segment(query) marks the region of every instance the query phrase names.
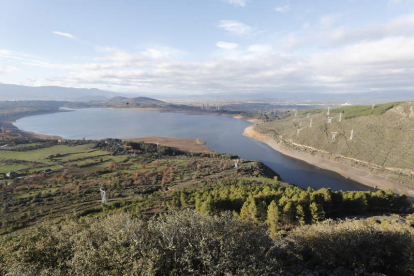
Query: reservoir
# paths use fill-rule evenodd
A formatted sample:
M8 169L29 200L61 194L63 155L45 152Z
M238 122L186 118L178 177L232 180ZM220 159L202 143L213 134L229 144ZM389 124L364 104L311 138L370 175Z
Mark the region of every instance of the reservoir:
M67 139L84 139L123 138L131 138L153 136L160 136L180 138L199 138L205 140L210 149L217 152L237 154L241 158L261 161L279 174L284 181L305 188L310 187L318 189L324 187L345 191L352 190L366 190L370 188L348 179L334 172L321 169L307 163L284 155L274 150L267 145L245 136L241 133L252 123L228 117L209 115L190 115L179 113L161 113L157 111L113 110L94 108L78 109L74 111L39 115L21 118L14 123L21 130L50 135L57 135Z

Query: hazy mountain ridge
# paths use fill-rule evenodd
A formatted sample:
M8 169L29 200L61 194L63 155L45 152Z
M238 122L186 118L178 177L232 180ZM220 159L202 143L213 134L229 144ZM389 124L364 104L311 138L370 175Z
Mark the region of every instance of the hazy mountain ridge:
M47 86L33 87L9 84L0 84L0 98L3 100L44 100L67 101L80 101L103 100L114 97L119 96L124 96L124 94L113 92L106 91L93 88L92 89L80 88L70 88L55 86Z

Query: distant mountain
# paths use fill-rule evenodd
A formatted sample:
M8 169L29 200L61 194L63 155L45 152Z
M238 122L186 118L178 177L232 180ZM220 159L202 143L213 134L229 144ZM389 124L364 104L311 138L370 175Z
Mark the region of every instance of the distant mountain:
M88 102L89 105L93 107L94 106L115 107L160 107L165 105L166 103L162 101L151 98L145 97L140 97L130 98L122 97L118 96L110 99L97 101L92 101Z
M44 100L67 101L81 101L104 100L111 98L125 96L124 94L106 91L97 89L71 88L62 87L54 86L47 86L33 87L16 85L8 84L0 84L0 100Z

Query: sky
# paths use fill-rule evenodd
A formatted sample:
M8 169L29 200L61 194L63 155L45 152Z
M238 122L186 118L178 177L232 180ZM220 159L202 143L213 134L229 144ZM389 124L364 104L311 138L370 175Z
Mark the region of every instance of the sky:
M34 86L48 85L83 88L95 88L119 92L149 93L155 95L210 95L235 94L314 92L323 93L350 93L387 91L414 91L414 0L183 0L40 0L0 0L0 83Z

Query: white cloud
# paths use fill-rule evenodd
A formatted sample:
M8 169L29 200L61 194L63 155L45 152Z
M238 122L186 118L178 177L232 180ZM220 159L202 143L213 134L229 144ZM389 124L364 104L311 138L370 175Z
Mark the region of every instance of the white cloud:
M305 55L309 51L301 51L299 55L294 52L283 54L273 45L257 41L246 47L230 42L219 41L209 60L200 62L187 62L179 55L182 51L166 47L157 47L153 45L145 49L133 52L117 48L106 47L96 48L96 57L84 63L74 64L53 64L41 59L6 50L0 49L0 64L15 65L20 70L30 66L39 66L50 72L48 76L38 81L44 85L56 85L78 87L93 87L118 91L150 91L177 92L185 94L229 93L282 92L360 92L384 90L401 91L413 86L414 72L414 15L405 15L381 24L365 26L353 29L342 27L334 29L314 28L308 31L301 30L290 33L282 40L283 50L291 51L306 44L310 49L317 48L321 53ZM14 68L4 66L0 67L0 73L13 72ZM335 48L326 48L330 43L337 43ZM313 41L304 37L308 32L310 37L315 37ZM22 67L15 64L23 64L27 66Z
M302 29L307 30L309 30L311 28L311 24L308 22L306 22L302 24Z
M322 26L327 27L331 26L337 22L339 20L340 16L339 14L329 14L321 17L319 21Z
M410 35L414 35L414 14L411 14L398 17L384 24L361 26L355 29L350 29L346 27L341 27L334 29L334 30L324 34L322 34L329 43L334 45L347 44L360 41L367 41L381 39L388 36Z
M16 67L12 66L4 65L0 65L0 74L7 74L12 73L18 71L18 69Z
M62 32L58 31L53 31L52 33L56 34L57 35L62 36L64 37L73 39L76 38L75 36L69 33Z
M253 34L253 28L243 23L233 20L220 20L218 26L220 28L236 35L242 36L246 35L250 35Z
M223 0L226 2L233 5L242 7L246 6L247 0Z
M289 33L289 34L283 41L282 48L287 51L291 51L295 49L300 46L300 45L304 42L298 38L294 33Z
M217 42L216 45L218 47L224 49L232 50L238 48L239 46L239 44L235 43L221 42Z
M251 45L248 47L248 51L257 54L270 54L272 51L273 50L271 45L263 44L254 44L256 45Z
M283 5L285 6L280 6L275 8L275 11L282 13L285 13L289 11L290 10L290 6L288 5Z

